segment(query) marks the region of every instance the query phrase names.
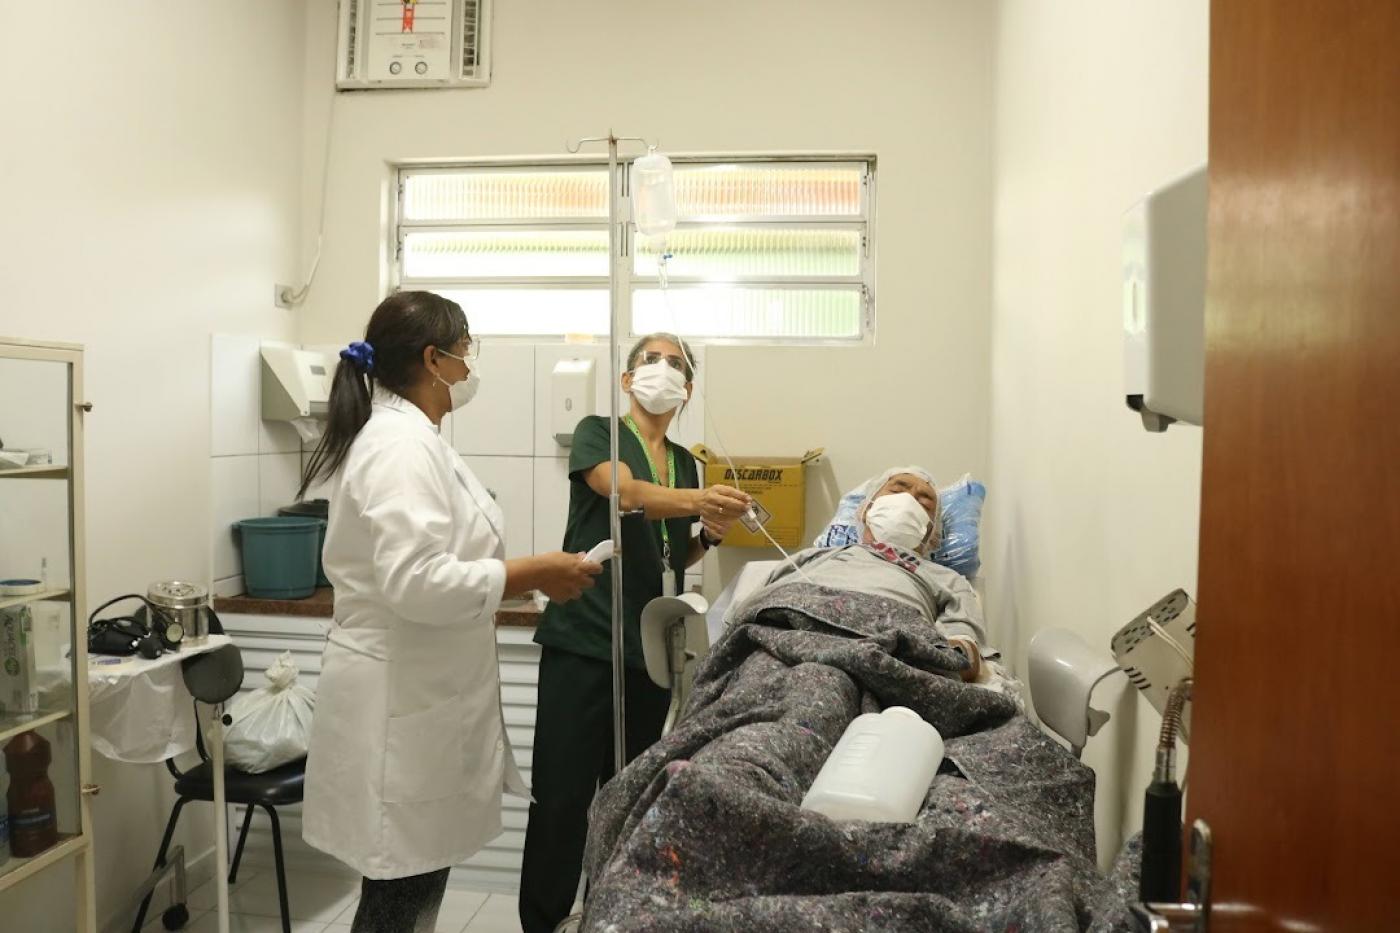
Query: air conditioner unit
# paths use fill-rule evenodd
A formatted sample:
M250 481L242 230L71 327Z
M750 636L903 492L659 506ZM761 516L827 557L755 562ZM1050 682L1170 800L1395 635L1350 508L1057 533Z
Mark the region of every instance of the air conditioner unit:
M492 0L340 0L337 87L341 89L375 89L488 86L490 79L489 42Z

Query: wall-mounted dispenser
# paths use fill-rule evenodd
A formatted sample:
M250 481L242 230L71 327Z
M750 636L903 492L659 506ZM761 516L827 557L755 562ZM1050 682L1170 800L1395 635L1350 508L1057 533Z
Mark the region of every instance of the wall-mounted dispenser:
M553 438L561 446L570 446L575 428L582 418L595 413L596 403L596 382L594 361L585 359L565 359L556 363L551 374L550 395L550 415Z
M1159 433L1176 421L1201 425L1203 409L1204 359L1204 316L1206 271L1207 173L1205 165L1148 194L1125 214L1123 249L1123 313L1125 348L1125 393L1128 407L1140 413L1145 429Z
M328 412L328 403L334 368L332 362L323 354L291 347L263 346L261 350L261 403L263 420L291 422L305 443L318 440Z

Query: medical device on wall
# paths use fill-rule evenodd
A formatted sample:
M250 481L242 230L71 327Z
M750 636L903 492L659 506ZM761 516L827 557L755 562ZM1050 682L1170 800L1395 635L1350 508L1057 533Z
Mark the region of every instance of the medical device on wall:
M263 420L291 422L305 440L328 415L328 402L335 365L322 353L289 347L263 346L261 350L261 408Z
M490 83L490 31L492 0L340 0L336 87L343 89L379 89L445 87L483 87Z
M1185 679L1191 677L1194 663L1195 604L1182 589L1176 589L1155 603L1118 632L1111 640L1111 649L1119 666L1159 713L1167 713L1170 691ZM1180 728L1183 743L1189 739L1189 710L1182 713Z
M1124 220L1122 283L1126 399L1128 407L1140 414L1146 430L1163 432L1173 421L1201 425L1203 410L1204 360L1204 318L1206 275L1207 170L1202 166L1152 192L1127 211Z
M596 390L596 369L593 360L581 359L565 359L556 363L550 376L550 415L553 438L561 446L571 446L574 432L579 421L586 416L595 414Z

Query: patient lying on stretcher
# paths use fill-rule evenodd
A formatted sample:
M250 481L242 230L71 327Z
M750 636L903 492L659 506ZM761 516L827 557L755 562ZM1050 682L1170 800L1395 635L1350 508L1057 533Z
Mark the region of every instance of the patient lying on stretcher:
M862 543L838 548L813 548L791 555L808 582L827 587L882 596L913 606L937 627L953 648L969 659L970 668L961 675L966 682L985 682L991 673L983 659L994 653L988 647L978 597L965 577L928 559L942 539L938 494L931 476L919 467L903 467L889 470L871 484L872 491L858 513ZM786 561L771 573L758 592L804 579Z

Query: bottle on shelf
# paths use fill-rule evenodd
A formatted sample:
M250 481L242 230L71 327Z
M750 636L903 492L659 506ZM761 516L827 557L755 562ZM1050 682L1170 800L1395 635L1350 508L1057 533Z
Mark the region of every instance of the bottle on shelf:
M6 798L10 827L10 849L15 857L26 858L38 855L57 844L58 836L54 787L47 774L52 758L50 743L33 730L17 735L4 748L4 759L10 782Z

